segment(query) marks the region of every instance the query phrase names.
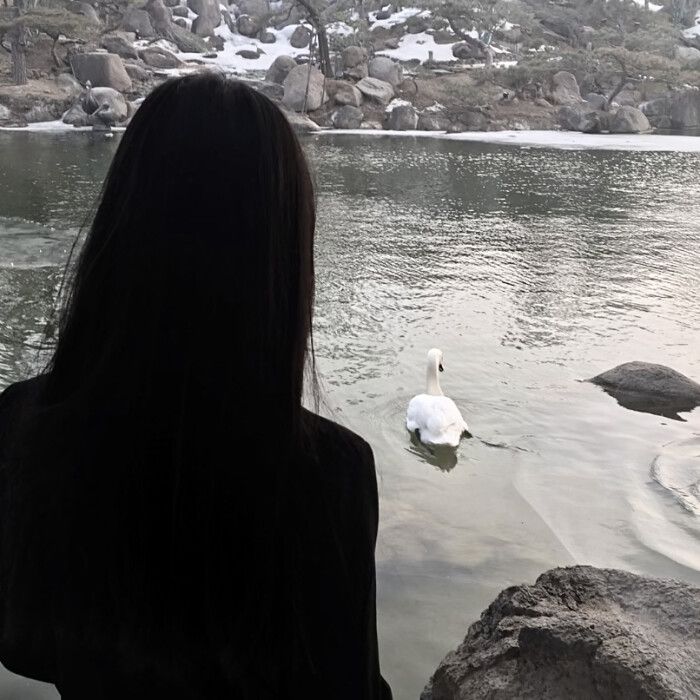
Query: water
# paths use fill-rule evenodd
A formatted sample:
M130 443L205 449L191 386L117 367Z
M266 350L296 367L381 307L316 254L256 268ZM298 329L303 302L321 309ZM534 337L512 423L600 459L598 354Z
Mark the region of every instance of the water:
M624 409L597 387L578 381L633 358L662 363L700 379L700 204L697 194L698 153L560 151L425 140L373 138L337 135L307 142L320 194L316 342L328 412L367 438L374 448L379 475L381 522L377 556L381 662L398 700L415 698L441 657L462 639L468 626L503 586L532 580L546 568L578 562L700 582L700 408L679 421ZM40 334L68 247L94 197L116 143L85 134L57 135L0 134L0 384L30 373ZM423 390L425 354L434 345L444 350L443 387L462 409L475 436L462 442L455 459L429 454L410 440L402 425L409 397Z

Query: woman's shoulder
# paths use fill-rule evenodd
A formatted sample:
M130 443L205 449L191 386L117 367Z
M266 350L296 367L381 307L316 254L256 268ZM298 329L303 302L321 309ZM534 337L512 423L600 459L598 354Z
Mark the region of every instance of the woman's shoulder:
M37 394L45 382L46 375L38 375L31 378L13 383L5 387L0 393L0 421L13 413L18 407L23 405Z
M373 454L369 443L358 434L334 421L304 409L303 413L305 426L315 448L321 457L345 458L350 461L373 462Z

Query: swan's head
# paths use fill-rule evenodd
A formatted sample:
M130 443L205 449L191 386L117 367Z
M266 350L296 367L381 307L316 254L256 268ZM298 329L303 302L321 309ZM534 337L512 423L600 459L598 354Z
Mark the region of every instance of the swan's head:
M444 372L443 363L443 353L440 349L434 348L428 351L428 357L429 365L437 367L440 372Z

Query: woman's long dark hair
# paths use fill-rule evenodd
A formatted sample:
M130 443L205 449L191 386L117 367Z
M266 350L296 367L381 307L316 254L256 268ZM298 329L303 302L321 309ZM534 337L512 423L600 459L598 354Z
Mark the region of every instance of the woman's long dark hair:
M214 659L240 697L273 697L305 664L303 620L299 620L294 553L300 545L293 528L303 506L305 475L297 463L303 437L302 391L310 343L314 280L313 245L315 214L313 188L303 152L284 115L271 101L249 87L211 73L166 81L147 97L124 134L105 181L99 205L79 258L34 420L29 422L20 460L27 497L16 496L30 510L32 488L51 488L52 509L26 517L27 566L31 566L31 542L54 541L47 564L58 647L99 649L107 635L138 673L180 673L184 688L189 677L182 650L188 649L194 669L202 658ZM51 487L44 475L58 463Z

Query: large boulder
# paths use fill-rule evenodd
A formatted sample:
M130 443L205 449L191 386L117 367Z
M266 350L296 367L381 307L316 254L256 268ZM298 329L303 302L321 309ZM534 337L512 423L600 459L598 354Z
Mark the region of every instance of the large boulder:
M131 79L126 71L121 57L115 54L94 52L96 53L74 53L70 59L72 69L77 80L84 84L90 81L93 87L110 87L120 92L129 91L132 87Z
M552 103L558 105L567 105L578 104L582 102L579 87L574 74L564 71L559 71L551 78L551 86L549 98Z
M294 30L290 38L290 45L295 48L300 49L308 47L311 39L311 31L303 25L298 25Z
M390 83L374 78L366 77L359 81L356 86L359 91L369 100L376 102L380 104L386 105L394 98L394 88Z
M72 13L77 14L82 16L91 23L96 25L100 24L99 15L92 5L87 2L81 2L74 0L70 0L66 4L66 8Z
M612 117L609 128L610 132L619 134L642 133L649 131L651 126L647 118L642 111L634 107L625 105L620 107Z
M662 128L671 128L671 123L672 95L663 95L647 101L639 105L639 109L643 112L653 127Z
M460 60L479 60L484 58L484 53L477 44L468 42L461 41L454 44L451 50L454 57Z
M221 12L218 0L187 0L188 7L197 14L192 26L192 32L198 36L203 37L211 35L216 27L221 24Z
M599 93L588 93L584 99L592 109L601 110L606 108L607 104L607 100L606 96Z
M236 21L236 28L241 35L250 38L256 37L263 28L262 22L257 18L247 15L240 15Z
M125 69L132 80L143 82L148 81L152 76L152 74L142 63L138 62L136 63L125 63Z
M418 118L417 129L424 131L446 131L449 121L435 113L431 112L423 112Z
M562 700L607 700L611 698L646 700L680 700L697 696L700 680L700 589L678 581L653 579L622 571L584 566L554 569L543 574L533 584L506 588L470 627L463 643L442 661L422 695L422 700Z
M274 60L267 72L265 78L266 82L277 83L282 85L290 71L297 66L297 65L293 58L285 55L281 55Z
M270 8L268 0L238 0L237 4L241 14L244 14L264 20L270 13Z
M324 74L314 67L307 64L297 66L290 70L283 83L284 89L283 104L294 111L313 111L320 108L327 101L328 96L324 89Z
M565 130L587 133L597 133L601 131L602 127L599 113L591 109L586 105L583 107L569 105L561 107L558 113L558 122L560 127Z
M155 33L149 13L145 10L134 7L129 7L124 14L121 23L121 28L125 31L135 33L139 39L155 37Z
M339 129L359 129L364 117L362 110L356 107L349 105L344 105L334 112L331 118L334 128Z
M700 64L700 49L689 46L678 46L676 49L676 54L679 61L684 64Z
M403 81L403 70L400 64L387 57L379 56L372 59L369 63L368 69L369 77L376 78L389 83L395 88Z
M303 134L316 132L321 128L307 116L305 115L294 112L285 111L284 113L295 132Z
M588 380L601 387L624 407L632 410L660 415L679 420L678 413L692 410L700 404L700 384L671 368L662 365L637 361L633 361L619 365Z
M173 53L161 47L153 45L145 48L139 51L139 56L144 63L155 68L162 69L168 69L177 68L183 65L182 61Z
M341 105L349 105L355 107L359 107L362 103L363 99L362 94L354 85L344 81L333 81L327 80L327 91L336 104Z
M400 104L393 107L387 115L385 124L387 129L398 131L410 131L417 129L418 119L418 115L414 107L410 104Z
M121 33L113 33L104 35L101 40L101 46L110 53L116 54L125 59L138 59L138 52L131 42L126 39Z
M670 112L671 122L671 126L676 129L695 129L700 128L700 90L689 89L678 93L672 99Z
M353 45L345 48L342 53L342 57L343 75L350 78L361 79L368 76L368 53L365 48Z

